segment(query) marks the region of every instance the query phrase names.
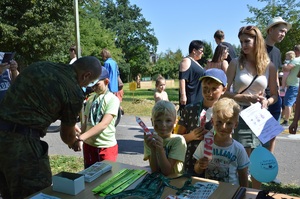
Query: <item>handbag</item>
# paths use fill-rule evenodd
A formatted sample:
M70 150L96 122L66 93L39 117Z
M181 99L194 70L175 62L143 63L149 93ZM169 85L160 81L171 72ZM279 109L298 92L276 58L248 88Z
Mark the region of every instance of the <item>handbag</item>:
M119 91L122 90L124 85L120 77L120 75L118 75L118 89Z

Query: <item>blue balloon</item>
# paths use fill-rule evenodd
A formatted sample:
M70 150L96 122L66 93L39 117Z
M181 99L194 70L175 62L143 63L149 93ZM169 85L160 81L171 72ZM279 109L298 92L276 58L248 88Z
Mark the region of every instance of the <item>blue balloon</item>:
M260 146L255 149L252 152L250 156L250 165L249 167L250 173L254 178L260 182L269 182L273 181L276 177L278 173L278 165L277 161L275 157L270 151L265 148L261 146Z

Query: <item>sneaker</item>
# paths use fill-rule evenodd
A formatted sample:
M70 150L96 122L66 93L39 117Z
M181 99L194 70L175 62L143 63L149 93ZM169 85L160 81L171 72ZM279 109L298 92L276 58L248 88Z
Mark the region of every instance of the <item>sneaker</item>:
M282 182L276 177L272 182L272 183L279 184Z
M283 126L288 126L288 122L289 121L285 120L280 124Z
M251 182L252 182L250 171L249 169L248 171L248 181Z
M252 182L251 176L252 175L248 174L248 181L251 182Z

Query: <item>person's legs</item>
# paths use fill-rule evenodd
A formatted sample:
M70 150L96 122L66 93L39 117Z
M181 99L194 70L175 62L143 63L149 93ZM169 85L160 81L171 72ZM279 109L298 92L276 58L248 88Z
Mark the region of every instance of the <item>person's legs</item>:
M83 151L84 163L84 167L85 169L89 167L93 164L97 162L98 162L98 148L91 146L85 143L83 143Z
M52 177L49 160L48 153L48 144L45 142L38 139L29 137L18 133L6 132L0 132L0 159L1 163L0 172L0 176L1 194L4 199L9 198L17 199L26 197L47 187L51 185L52 181Z
M298 92L298 87L293 86L289 86L286 92L284 103L285 107L284 116L284 123L283 121L282 125L288 125L288 122L291 114L292 108L296 100Z
M293 108L289 106L285 106L284 116L284 120L287 121L287 125L291 114L292 109Z
M252 184L252 188L255 189L259 189L260 190L261 189L261 185L262 183L258 181L252 176L251 175Z

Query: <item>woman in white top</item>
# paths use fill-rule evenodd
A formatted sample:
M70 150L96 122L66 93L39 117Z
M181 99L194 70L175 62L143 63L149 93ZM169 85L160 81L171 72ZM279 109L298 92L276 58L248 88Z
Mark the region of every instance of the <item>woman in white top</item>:
M263 37L259 29L254 26L248 26L240 28L238 35L241 45L241 51L239 57L231 61L227 71L227 79L228 83L227 87L230 88L233 84L233 91L226 91L224 96L232 98L239 103L242 107L249 106L253 103L260 102L263 108L266 108L277 101L278 92L276 78L277 80L277 75L275 66L270 60L267 53ZM240 142L245 148L249 157L253 149L260 145L260 142L256 136L245 122L244 122L240 116L238 126L235 131L233 138ZM252 187L260 190L261 183L252 178ZM270 89L271 97L266 100L264 91L268 85Z

